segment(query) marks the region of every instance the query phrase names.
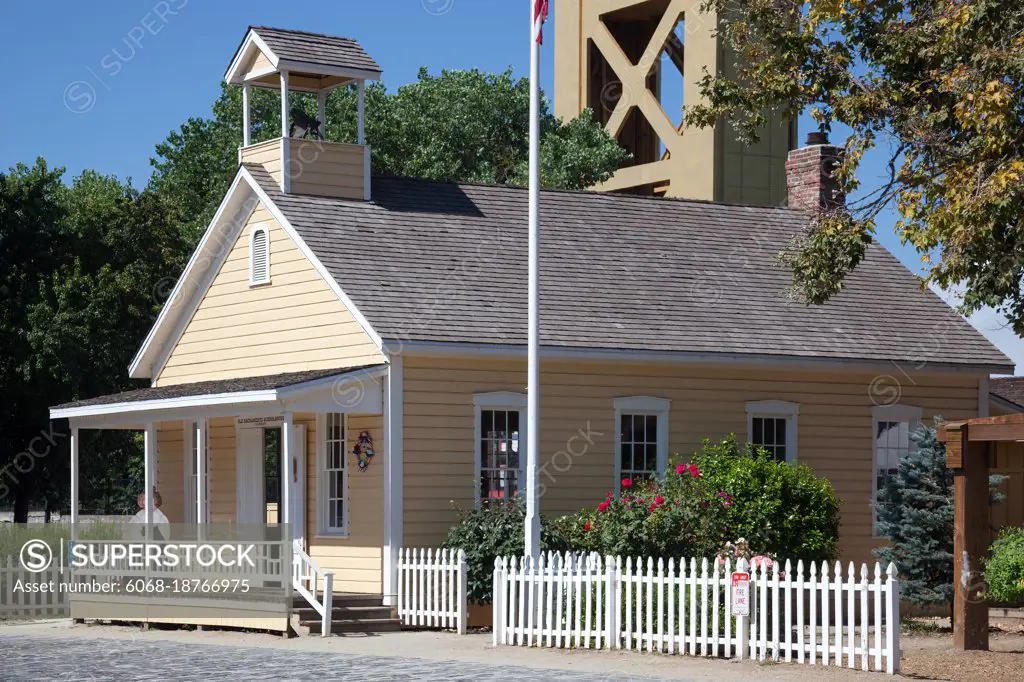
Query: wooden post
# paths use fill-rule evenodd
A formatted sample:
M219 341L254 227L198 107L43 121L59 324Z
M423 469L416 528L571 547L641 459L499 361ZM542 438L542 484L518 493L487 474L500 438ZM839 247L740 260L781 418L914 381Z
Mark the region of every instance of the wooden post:
M243 118L243 147L248 147L251 143L251 85L248 83L243 84L242 98Z
M144 439L144 516L146 527L147 539L152 539L152 528L155 508L154 491L156 484L156 450L157 446L156 425L152 422L145 423Z
M357 144L365 144L365 84L363 80L357 81Z
M321 140L326 140L326 106L327 90L319 90L317 94L317 103L318 119L320 123L319 131Z
M971 427L967 425L958 433L950 431L950 439L959 434L962 451L961 467L954 469L954 585L955 589L953 613L954 647L964 650L989 650L988 603L980 595L984 585L982 577L982 558L987 548L988 534L987 524L989 495L988 482L988 442L969 441L968 434Z
M79 517L79 449L80 440L78 427L72 425L70 435L70 463L71 507L70 512L72 529L71 527L72 539L77 539L77 533Z
M206 418L200 417L196 420L195 442L196 446L196 462L195 466L196 478L196 524L205 524L208 520L205 513L207 504L206 495L207 461L206 452L208 425Z
M290 192L291 182L290 146L289 103L289 72L282 70L280 74L281 104L281 146L282 190L285 194Z

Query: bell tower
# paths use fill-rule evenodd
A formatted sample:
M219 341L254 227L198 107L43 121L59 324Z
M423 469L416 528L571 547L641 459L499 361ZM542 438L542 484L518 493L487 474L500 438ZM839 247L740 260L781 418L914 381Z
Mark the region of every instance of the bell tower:
M706 68L711 75L727 73L731 59L717 34L718 16L699 12L701 0L558 0L555 13L555 114L564 119L574 118L587 108L634 157L598 190L764 205L783 204L786 198L785 162L796 143L796 122L773 118L756 146L744 147L723 123L707 129L688 128L682 124L682 106L699 100L698 84Z
M380 79L381 69L356 41L343 37L250 25L225 74L225 83L242 87L243 129L238 163L262 166L285 194L301 194L361 200L371 199L370 150L364 135L364 103L365 81ZM326 98L330 91L347 85L356 89L356 140L355 144L325 140ZM251 97L253 88L264 88L280 91L280 137L254 142L252 138ZM295 92L316 96L318 113L315 117L289 103Z

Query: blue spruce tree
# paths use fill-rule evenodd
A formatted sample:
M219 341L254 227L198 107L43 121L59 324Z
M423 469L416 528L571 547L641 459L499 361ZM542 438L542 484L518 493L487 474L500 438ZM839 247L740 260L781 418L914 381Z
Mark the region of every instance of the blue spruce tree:
M875 504L879 534L889 539L890 545L873 550L884 563L895 562L902 579L901 597L919 605L947 605L951 610L954 594L953 532L954 524L953 491L953 472L947 468L945 446L937 440L936 430L922 425L911 433L911 439L916 447L900 459L897 473L886 480ZM998 486L1006 477L991 476L990 487Z

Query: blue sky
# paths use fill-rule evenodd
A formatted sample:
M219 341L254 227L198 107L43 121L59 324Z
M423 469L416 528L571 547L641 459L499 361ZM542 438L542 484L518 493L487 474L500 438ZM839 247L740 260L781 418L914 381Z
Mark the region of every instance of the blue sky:
M105 0L101 2L7 2L0 10L0 47L10 68L0 117L0 169L43 156L53 166L66 166L70 177L90 168L144 185L150 174L149 160L155 145L190 116L208 116L227 65L248 24L262 24L349 36L358 39L383 67L385 83L392 89L414 79L419 68L473 68L496 72L511 66L518 75L527 74L529 0L392 0L286 3L263 0L133 0ZM1024 345L991 310L972 317L972 323L1024 368ZM879 220L878 239L915 272L920 270L918 254L900 244L891 231L892 216ZM542 88L552 93L552 29L549 25L542 63ZM864 185L882 174L881 155L866 159ZM800 120L801 137L813 125Z

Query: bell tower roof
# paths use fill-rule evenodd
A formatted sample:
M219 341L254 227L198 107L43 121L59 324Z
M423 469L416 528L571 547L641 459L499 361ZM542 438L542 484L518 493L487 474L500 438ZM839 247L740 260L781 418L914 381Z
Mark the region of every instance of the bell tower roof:
M291 74L293 90L312 92L331 89L355 81L378 80L381 75L381 68L355 40L322 34L250 25L226 72L225 81L229 84L239 85L247 83L255 87L278 88L280 83L278 74L285 71Z

